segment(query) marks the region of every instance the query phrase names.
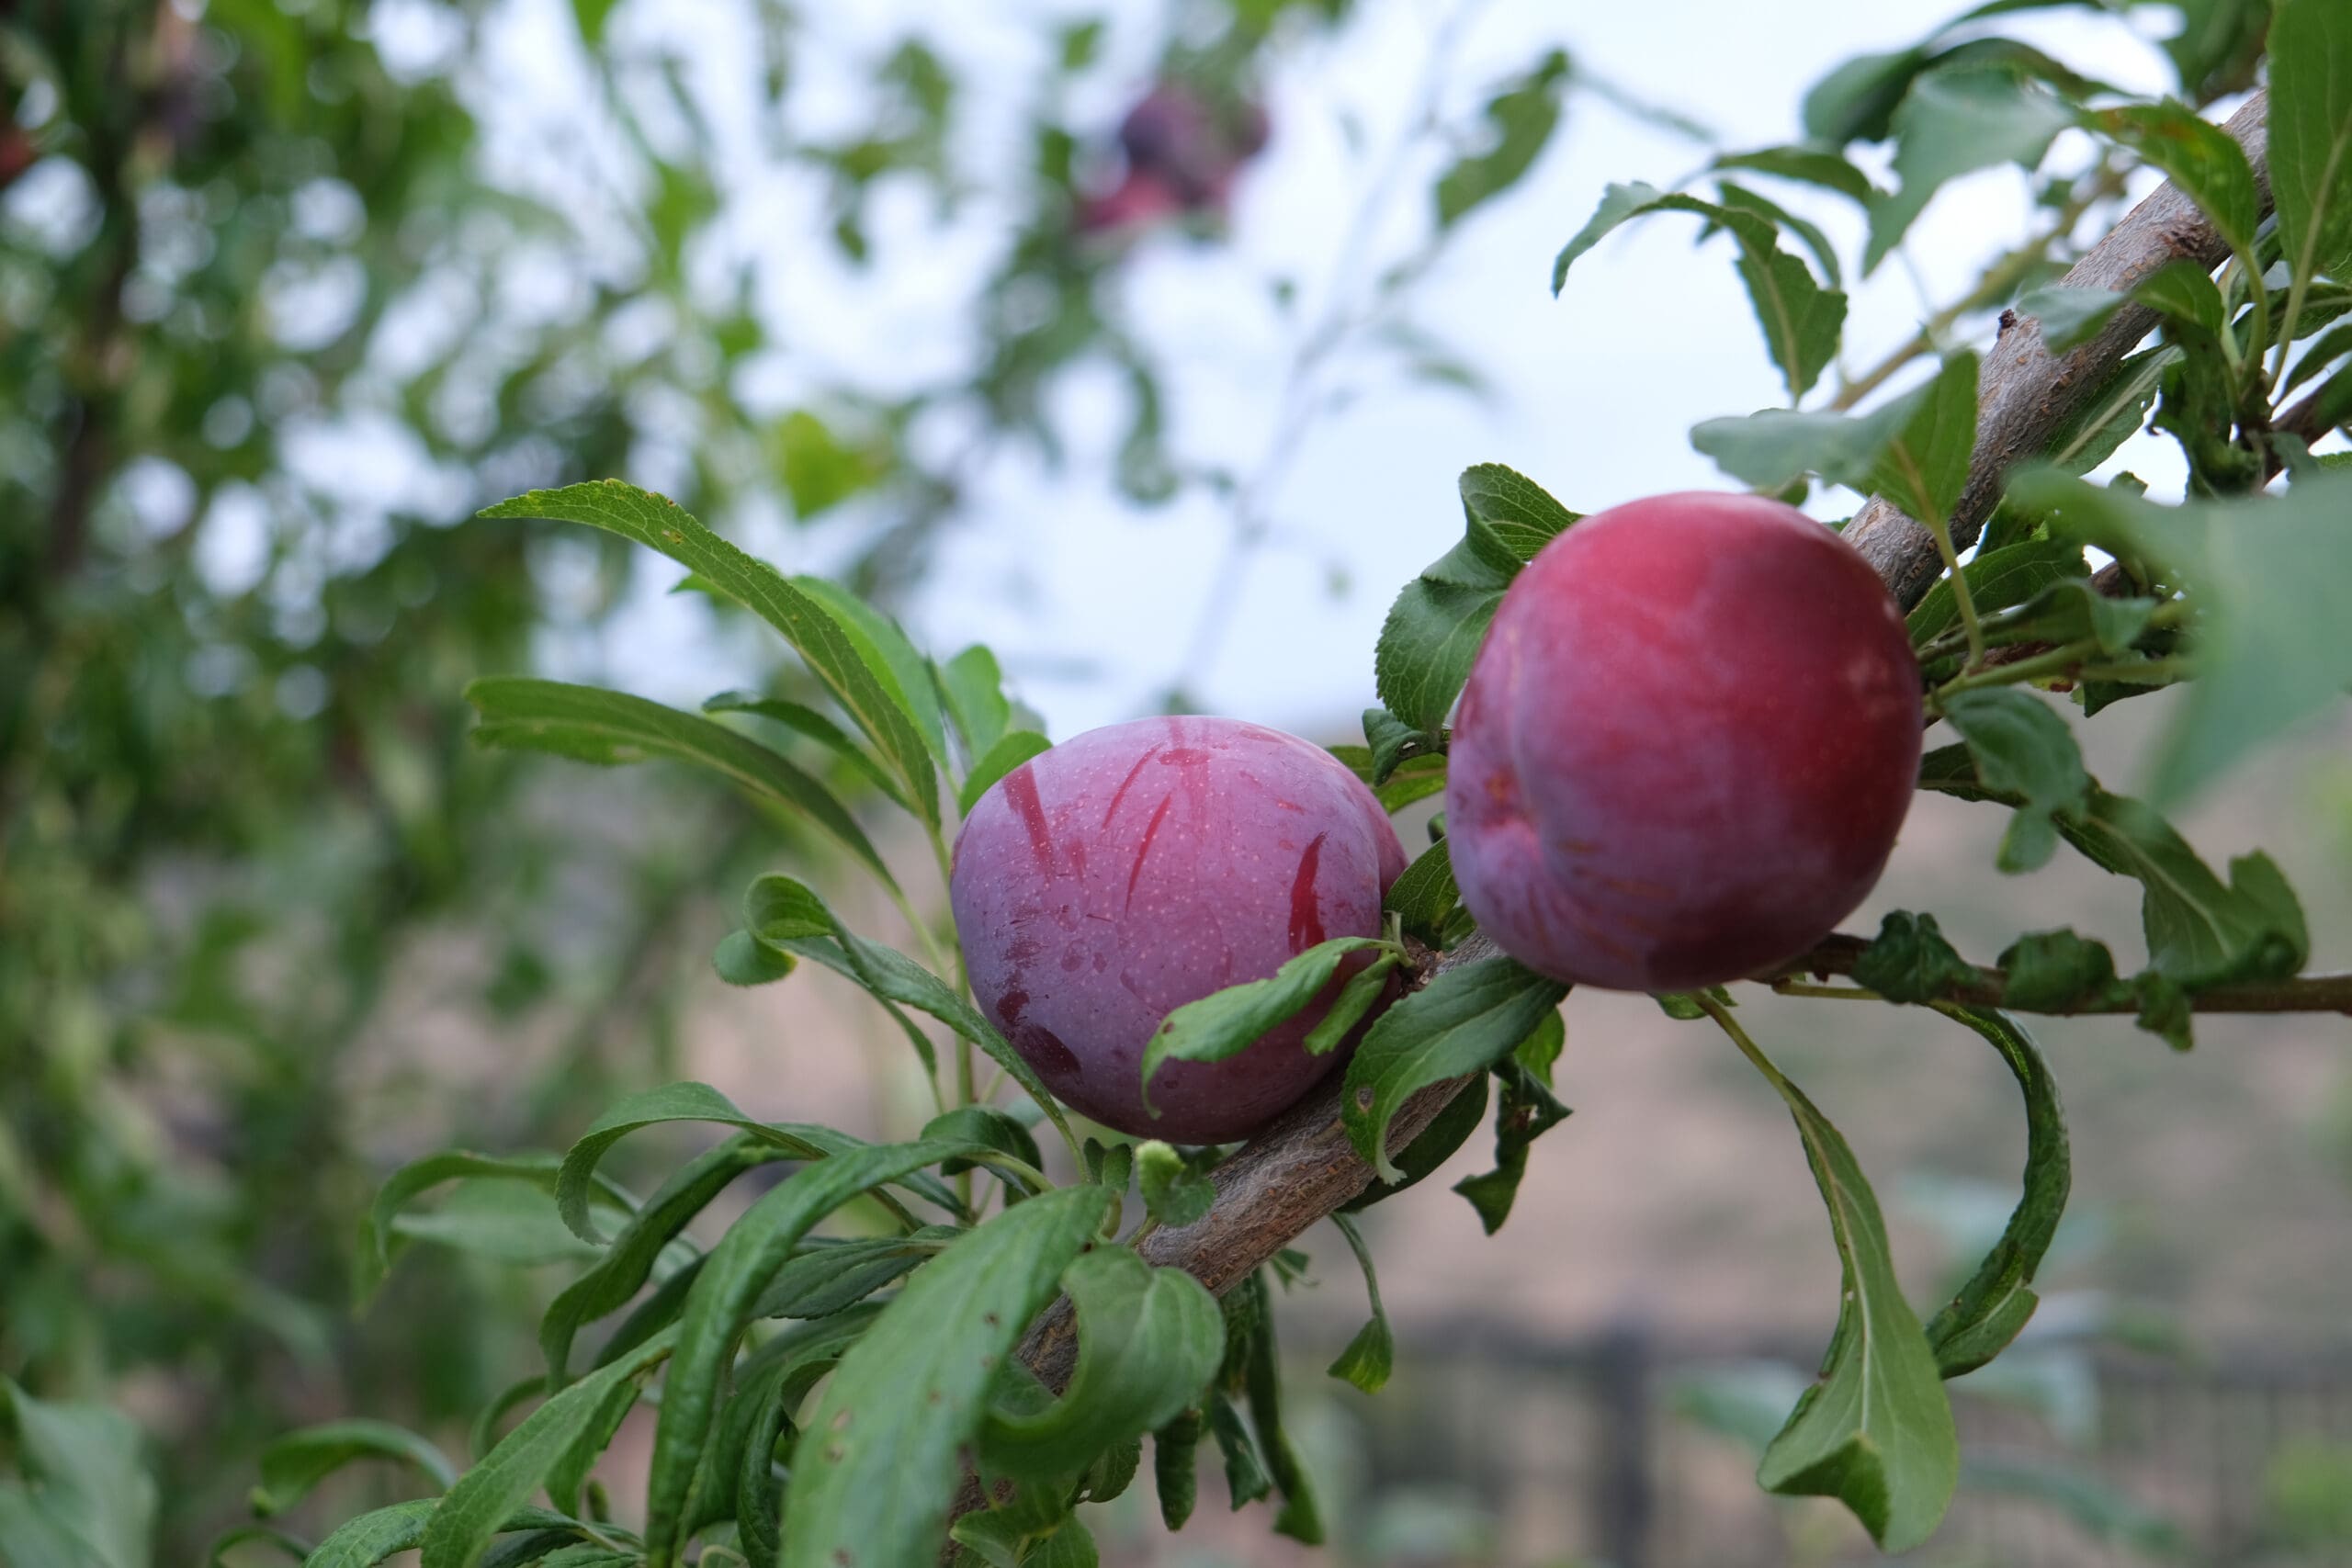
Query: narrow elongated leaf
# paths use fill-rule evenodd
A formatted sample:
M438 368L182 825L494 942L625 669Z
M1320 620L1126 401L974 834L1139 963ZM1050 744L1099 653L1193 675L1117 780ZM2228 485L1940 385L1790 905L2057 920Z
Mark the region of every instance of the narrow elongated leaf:
M554 1298L540 1323L539 1342L548 1362L548 1387L559 1388L568 1381L571 1351L581 1327L627 1305L649 1280L659 1258L684 1229L738 1175L761 1164L787 1156L785 1151L756 1138L743 1135L706 1152L673 1174L620 1231L606 1256Z
M2018 1082L2028 1115L2028 1146L2020 1198L1994 1248L1962 1289L1929 1322L1926 1330L1943 1378L1958 1377L1988 1362L2014 1339L2038 1305L2030 1282L2055 1233L2071 1189L2071 1163L2067 1129L2049 1067L2032 1039L2016 1021L1996 1010L1945 1006L1939 1010L1984 1037L2001 1055Z
M745 713L777 723L818 742L842 759L885 796L911 810L900 785L865 748L829 716L798 702L742 692L725 692L704 700L703 713Z
M658 1568L670 1568L684 1544L683 1517L694 1476L703 1461L722 1382L758 1297L813 1226L852 1198L945 1159L986 1155L981 1146L959 1141L933 1140L900 1145L866 1146L818 1161L762 1197L708 1253L675 1331L677 1353L665 1385L650 1471L646 1535L648 1560ZM1028 1213L1034 1201L1006 1212L1005 1218Z
M2058 818L2076 816L2087 809L2091 783L2070 728L2048 704L2015 686L1957 693L1944 702L1945 717L1970 748L1981 779L1989 788L2023 797L2025 802L2003 840L1997 863L2004 872L2021 872L2045 864L2058 843Z
M959 1477L958 1450L971 1441L985 1414L984 1395L1031 1317L1049 1302L1065 1269L1093 1239L1114 1200L1105 1189L1083 1184L1049 1192L996 1214L913 1278L845 1356L796 1445L784 1529L783 1568L837 1568L841 1562L911 1563L925 1560L941 1537Z
M1144 1102L1150 1109L1150 1084L1159 1066L1170 1061L1216 1062L1235 1055L1308 1007L1329 986L1350 955L1386 949L1387 944L1380 938L1349 937L1326 940L1284 962L1272 976L1230 987L1170 1010L1148 1043L1141 1065Z
M1691 446L1730 475L1759 490L1780 491L1809 473L1865 491L1881 457L1927 403L1930 389L1922 386L1861 415L1766 410L1748 416L1721 418L1700 423L1690 433Z
M1065 1114L1035 1069L977 1010L944 980L895 949L861 938L842 923L815 892L789 878L773 873L755 883L769 904L781 908L787 901L796 919L805 926L830 921L831 936L775 937L773 944L798 956L812 959L853 979L888 1007L908 1007L929 1015L976 1044L1025 1090L1072 1148L1077 1145Z
M606 1239L594 1225L587 1206L595 1174L605 1154L620 1139L647 1126L677 1122L704 1122L732 1127L796 1158L817 1159L843 1147L854 1146L856 1141L825 1128L795 1124L768 1124L751 1118L717 1089L699 1082L681 1081L625 1097L599 1116L564 1156L553 1187L561 1218L582 1239L601 1244Z
M1510 1052L1566 995L1566 987L1527 970L1508 957L1495 957L1445 971L1421 990L1403 998L1375 1021L1348 1066L1342 1105L1343 1122L1352 1145L1386 1182L1396 1182L1404 1176L1386 1148L1388 1124L1400 1104L1416 1090L1444 1079L1484 1070Z
M455 1469L435 1445L421 1436L389 1423L361 1419L347 1419L310 1427L272 1440L263 1450L258 1460L261 1480L249 1497L254 1514L266 1517L291 1508L325 1477L352 1463L365 1460L390 1460L418 1469L438 1490L446 1490L455 1479Z
M1154 1434L1153 1461L1155 1491L1159 1498L1162 1522L1170 1532L1181 1530L1191 1516L1197 1495L1197 1450L1204 1422L1201 1409L1188 1410Z
M598 1416L613 1389L654 1366L671 1354L675 1334L667 1330L650 1340L630 1356L596 1371L542 1404L456 1483L433 1511L420 1540L420 1568L474 1568L507 1521L545 1482L578 1436Z
M1953 988L1973 983L1979 976L1942 936L1935 916L1894 910L1883 918L1880 932L1857 958L1853 973L1858 983L1893 1002L1913 1004L1934 1001Z
M1376 1393L1384 1387L1393 1371L1395 1353L1393 1335L1382 1305L1374 1264L1369 1248L1353 1219L1342 1212L1330 1216L1354 1254L1364 1275L1371 1317L1328 1370L1328 1374L1351 1383L1367 1393Z
M1753 1059L1789 1107L1827 1210L1843 1274L1839 1315L1821 1370L1764 1454L1758 1479L1769 1490L1784 1494L1836 1496L1845 1503L1884 1551L1905 1551L1922 1543L1939 1523L1956 1485L1959 1462L1957 1437L1934 1351L1897 1282L1882 1216L1869 1183L1842 1136L1805 1096L1758 1054Z
M439 1499L423 1499L394 1505L359 1516L331 1533L304 1561L304 1568L370 1568L394 1555L415 1549L422 1541L427 1526L439 1505ZM581 1528L576 1521L544 1508L520 1507L503 1523L498 1533L530 1531L563 1531L577 1537Z
M1402 955L1393 950L1377 954L1372 963L1350 976L1340 988L1339 996L1302 1040L1302 1047L1309 1055L1320 1055L1338 1048L1386 995L1394 983L1393 974L1402 964Z
M929 746L933 761L944 766L948 754L940 697L928 664L895 623L837 584L823 578L803 575L791 579L792 585L823 607L843 629L879 686L895 701Z
M1282 1500L1273 1525L1274 1531L1310 1546L1323 1544L1325 1533L1313 1485L1291 1442L1283 1416L1279 1362L1273 1314L1263 1269L1238 1288L1257 1297L1243 1347L1242 1372L1251 1423L1270 1481Z
M1949 518L1964 488L1975 440L1979 366L1973 352L1962 351L1945 359L1917 407L1879 456L1864 488L1884 496L1920 521Z
M765 620L785 637L820 682L872 739L919 811L935 822L937 791L931 750L899 700L885 690L839 620L771 567L737 549L667 499L609 479L526 493L483 511L484 518L545 518L585 524L619 535L671 558Z
M624 693L523 677L493 677L474 681L465 694L481 716L473 739L485 747L535 750L602 765L628 763L660 756L709 767L752 794L804 814L889 886L896 886L885 863L862 829L823 784L771 749L727 726Z
M2228 309L2213 278L2200 264L2193 260L2180 259L2169 262L2144 279L2133 291L2133 297L2163 316L2176 328L2176 337L2193 345L2217 341L2225 325Z
M1451 864L1449 845L1442 839L1417 858L1396 881L1384 899L1384 908L1398 916L1405 931L1432 946L1437 946L1460 900L1459 888Z
M2335 0L2277 0L2269 35L2268 159L2285 260L2295 276L2306 282L2323 275L2342 280L2352 274L2352 14Z
M816 1245L785 1263L775 1273L749 1313L752 1318L820 1319L848 1310L879 1289L907 1274L953 1242L963 1232L949 1226L928 1226L909 1235L868 1238Z
M522 1181L553 1194L561 1163L556 1155L535 1151L503 1156L463 1151L446 1151L413 1161L390 1176L379 1188L362 1227L355 1269L358 1293L363 1300L379 1283L392 1262L396 1219L412 1201L443 1183L469 1179ZM597 1183L605 1195L623 1207L634 1207L628 1194L607 1181ZM585 1214L587 1193L582 1192L582 1211Z
M1205 1429L1217 1447L1224 1466L1231 1505L1234 1511L1270 1495L1274 1489L1238 1408L1225 1393L1213 1394L1205 1409Z
M1079 1355L1067 1393L1036 1413L990 1411L982 1422L978 1443L988 1469L1040 1483L1068 1478L1107 1450L1167 1424L1203 1398L1224 1357L1224 1322L1216 1300L1200 1282L1180 1269L1151 1267L1130 1249L1108 1248L1082 1255L1069 1265L1061 1282L1077 1313Z

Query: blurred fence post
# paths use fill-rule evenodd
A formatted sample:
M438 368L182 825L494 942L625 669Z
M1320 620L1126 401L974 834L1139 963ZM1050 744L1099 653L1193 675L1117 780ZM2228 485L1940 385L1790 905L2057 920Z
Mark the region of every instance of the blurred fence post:
M1655 1510L1651 1394L1656 1351L1645 1325L1630 1320L1616 1325L1600 1340L1593 1366L1593 1385L1601 1437L1593 1479L1592 1512L1598 1557L1612 1568L1650 1568L1652 1527Z

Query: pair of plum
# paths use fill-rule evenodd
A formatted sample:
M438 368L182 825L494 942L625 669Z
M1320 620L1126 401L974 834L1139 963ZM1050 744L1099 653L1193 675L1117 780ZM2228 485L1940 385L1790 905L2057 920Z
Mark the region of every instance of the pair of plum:
M1681 493L1636 502L1587 517L1543 548L1503 596L1469 676L1451 730L1445 836L1463 900L1490 939L1528 967L1566 982L1631 990L1687 990L1747 976L1808 948L1862 900L1884 866L1914 788L1923 729L1920 679L1899 609L1874 571L1835 533L1786 504L1745 494ZM1379 934L1384 897L1408 861L1384 808L1349 768L1310 742L1238 719L1162 716L1089 731L1012 772L976 804L956 843L950 893L976 998L1051 1089L1075 1109L1120 1132L1204 1144L1243 1137L1299 1099L1348 1053L1304 1050L1318 1005L1222 1062L1164 1065L1144 1108L1139 1066L1149 1037L1173 1008L1260 976L1327 938Z

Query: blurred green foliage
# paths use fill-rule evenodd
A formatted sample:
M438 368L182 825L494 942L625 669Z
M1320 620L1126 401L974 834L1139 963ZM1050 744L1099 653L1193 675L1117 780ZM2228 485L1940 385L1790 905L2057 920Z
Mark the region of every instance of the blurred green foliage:
M1156 368L1097 297L1118 252L1072 233L1081 131L1066 122L1059 83L1092 62L1101 24L1060 27L1030 111L1031 161L1010 173L1016 234L970 308L980 339L963 369L911 392L840 384L780 411L741 397L741 375L776 354L753 265L705 265L726 204L721 152L665 46L614 46L608 0L576 5L587 67L627 165L609 186L566 203L492 165L477 62L501 8L486 0L391 8L359 0L19 0L0 6L0 1371L34 1398L123 1400L164 1444L161 1551L179 1561L235 1506L249 1455L265 1438L334 1407L397 1410L430 1424L481 1406L503 1368L487 1294L517 1287L444 1258L356 1324L347 1313L350 1225L382 1167L431 1137L527 1145L614 1088L658 1077L673 979L700 966L698 908L755 824L720 794L650 829L520 808L518 765L468 747L459 689L601 619L629 583L624 547L458 521L515 490L634 469L707 516L816 518L863 502L842 574L886 603L918 579L972 460L1007 438L1057 451L1043 398L1051 377L1086 356L1108 356L1131 384L1135 412L1119 480L1138 498L1170 494ZM865 203L883 180L914 179L944 205L966 197L949 144L960 83L918 36L875 61L863 130L820 142L796 137L784 114L799 19L779 0L742 0L766 156L824 179L840 256L866 263ZM494 1020L541 1019L552 1057L432 1126L368 1125L353 1111L364 1045L425 1001ZM1176 65L1240 83L1283 23L1326 24L1341 6L1203 2L1162 7ZM452 931L489 955L418 998L420 946ZM945 461L919 460L909 432L944 413L967 434Z

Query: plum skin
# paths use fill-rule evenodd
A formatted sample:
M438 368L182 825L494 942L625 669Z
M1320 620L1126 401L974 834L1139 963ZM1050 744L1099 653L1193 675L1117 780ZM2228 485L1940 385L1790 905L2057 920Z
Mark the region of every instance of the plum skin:
M1272 975L1288 958L1329 938L1379 935L1384 895L1406 864L1402 847L1373 794L1337 759L1301 739L1244 721L1209 717L1155 717L1105 727L1076 737L1017 768L985 793L963 824L951 863L950 898L976 1000L1056 1095L1080 1112L1120 1132L1184 1143L1221 1143L1244 1136L1297 1100L1346 1056L1352 1044L1313 1056L1302 1045L1332 994L1225 1061L1164 1065L1151 1085L1156 1118L1144 1107L1139 1066L1149 1038L1170 1010L1224 987Z
M1842 537L1789 505L1752 495L1687 491L1634 502L1585 517L1544 547L1507 591L1474 662L1452 730L1446 803L1450 855L1464 902L1491 939L1527 966L1564 981L1626 990L1687 990L1748 976L1812 947L1867 897L1885 864L1915 790L1923 727L1920 675L1899 608L1878 575Z

